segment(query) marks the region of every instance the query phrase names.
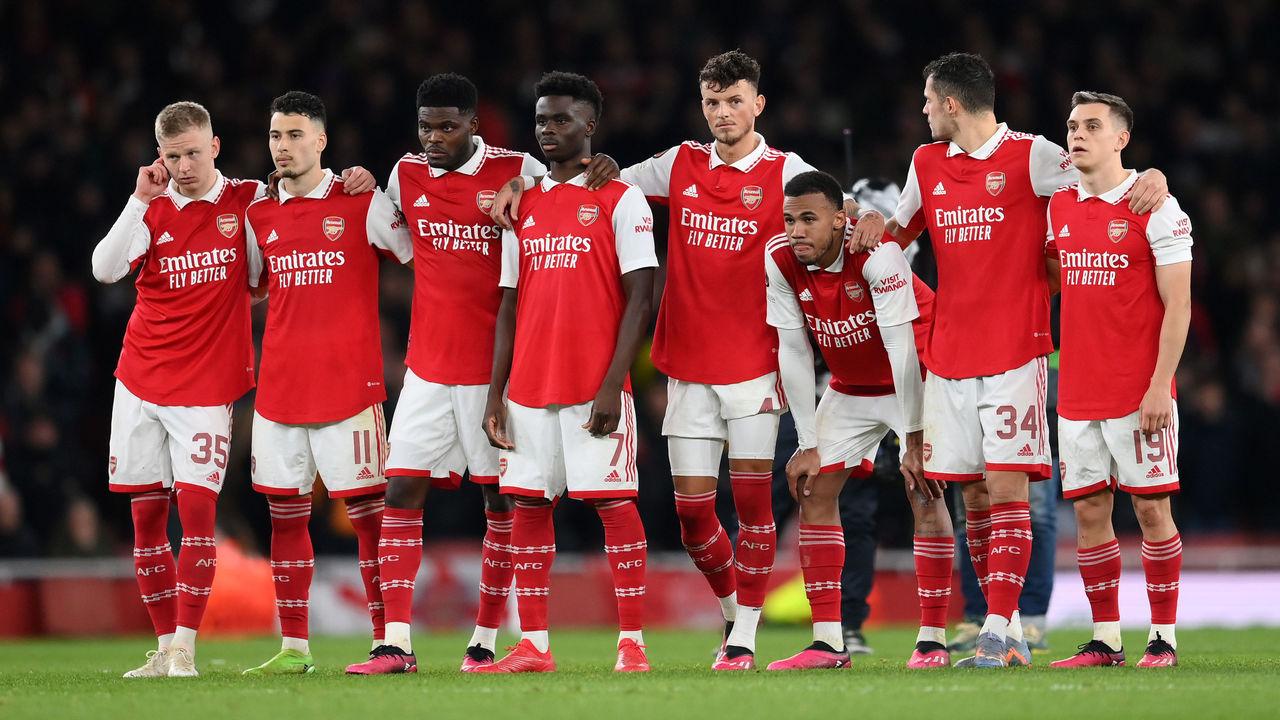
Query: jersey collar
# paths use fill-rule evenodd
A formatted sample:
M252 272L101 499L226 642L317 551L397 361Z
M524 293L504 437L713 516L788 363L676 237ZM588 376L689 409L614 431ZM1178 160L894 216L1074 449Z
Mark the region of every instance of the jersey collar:
M319 199L327 196L332 186L336 180L335 174L329 169L324 169L324 174L320 182L308 193L304 197L310 199ZM278 187L279 203L282 204L289 199L296 197L288 193L281 182Z
M438 169L428 165L428 169L431 177L437 178L449 172L455 172L472 176L476 175L484 161L486 152L486 145L480 136L476 135L472 137L472 143L474 151L470 158L455 170L451 171L443 169Z
M543 177L540 186L543 191L548 191L557 185L563 184L581 187L585 187L586 181L585 175L580 173L564 183L560 183L552 179L551 173L547 172Z
M757 132L753 134L758 141L755 148L747 155L729 166L744 172L748 171L755 165L768 149L764 136ZM712 142L709 163L710 170L726 164L716 150L716 143Z
M229 183L220 171L215 170L216 174L215 182L209 191L200 198L190 198L180 193L175 181L171 179L168 186L168 193L171 200L180 211L190 202L197 201L216 203Z
M1088 193L1084 188L1082 183L1077 184L1076 188L1077 194L1077 201L1080 202L1093 197L1113 205L1118 204L1129 192L1138 179L1138 174L1136 170L1130 170L1128 175L1124 181L1112 189L1094 196Z
M1009 131L1006 123L1000 123L997 127L996 131L989 140L973 152L967 154L972 158L978 160L985 160L989 158L1005 139ZM963 149L954 142L950 142L946 153L947 157L951 157L966 153Z

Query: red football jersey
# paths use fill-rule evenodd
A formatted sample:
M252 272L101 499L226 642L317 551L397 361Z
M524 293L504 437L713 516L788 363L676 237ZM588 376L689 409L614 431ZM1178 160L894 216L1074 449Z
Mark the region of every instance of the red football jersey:
M1094 197L1077 185L1060 190L1051 199L1048 214L1051 246L1055 246L1061 263L1061 343L1058 414L1071 420L1093 420L1123 417L1138 409L1154 372L1165 309L1156 284L1154 267L1191 261L1191 222L1171 196L1159 210L1141 216L1128 209L1128 194L1138 176L1134 172L1119 187Z
M259 388L255 404L258 414L277 423L298 424L340 421L353 416L385 398L378 304L378 249L387 250L403 263L412 260L412 243L403 219L390 201L380 190L349 197L342 191L342 181L326 169L323 181L305 197L290 196L281 185L279 202L265 198L250 206L247 213L249 237L258 252L250 255L250 285L258 286L263 270L268 274L270 304L262 345Z
M652 233L652 213L639 190L617 179L596 192L584 189L582 176L558 184L547 174L541 184L527 191L521 201L516 233L505 231L501 286L518 290L513 361L508 388L508 399L528 407L545 407L552 404L573 405L594 400L615 352L618 329L627 302L620 276L638 269L657 266Z
M622 171L622 179L636 184L647 196L670 204L670 215L665 286L658 315L651 357L656 367L670 377L696 383L731 384L759 377L777 369L777 335L765 321L765 293L763 257L766 240L782 231L783 184L798 173L814 169L794 154L771 149L759 135L756 150L733 164L725 164L714 151L714 144L688 142Z
M770 241L766 269L770 277L768 292L768 322L775 327L788 328L808 327L832 375L830 387L846 394L864 396L888 395L895 392L892 370L879 328L912 322L918 353L923 351L920 341L928 337L933 291L914 274L896 243L886 241L870 252L851 252L846 248L832 266L824 268L803 264L796 258L783 233Z
M227 180L219 173L214 187L202 198L193 201L179 194L173 186L149 203L142 218L146 230L134 230L145 242L133 242L129 254L130 270L137 270L137 300L127 328L115 376L138 398L164 406L213 406L231 403L254 386L253 357L246 260L245 211L262 190L258 181Z
M485 145L479 136L474 138L475 150L471 158L453 172L431 168L423 154L407 154L397 162L388 183L387 195L405 215L414 243L415 284L406 364L422 379L441 384L477 385L489 383L492 364L494 329L502 292L498 284L501 267L501 228L488 216L497 190L514 175L545 175L546 167L526 154Z
M1060 147L1041 137L1009 131L1002 123L991 139L972 153L966 153L953 143L937 142L916 149L895 217L899 224L911 230L927 228L938 266L937 310L925 358L929 370L940 376L952 379L992 375L1011 370L1053 350L1049 322L1049 300L1043 246L1044 214L1048 197L1058 188L1076 181L1078 174Z

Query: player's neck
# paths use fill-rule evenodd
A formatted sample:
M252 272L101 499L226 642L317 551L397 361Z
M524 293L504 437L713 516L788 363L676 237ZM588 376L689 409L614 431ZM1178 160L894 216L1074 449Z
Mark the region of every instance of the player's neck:
M736 142L731 145L717 139L713 145L716 155L726 164L731 165L745 157L755 150L761 141L753 128Z
M831 267L841 255L843 251L843 247L844 233L843 228L838 232L833 233L832 242L831 246L813 263L813 265L824 270Z
M1129 171L1124 168L1118 155L1114 161L1087 171L1081 171L1081 186L1089 195L1097 196L1112 190L1122 184L1128 177Z
M315 166L305 174L295 177L282 179L280 186L293 197L302 197L307 195L319 185L324 176L324 171L318 161Z
M988 112L978 115L967 115L957 119L957 133L951 140L966 153L972 153L987 143L998 131L999 125L993 113Z
M571 180L576 176L582 173L585 167L583 160L590 156L585 153L564 161L551 161L550 166L550 175L553 180L558 183L562 183Z

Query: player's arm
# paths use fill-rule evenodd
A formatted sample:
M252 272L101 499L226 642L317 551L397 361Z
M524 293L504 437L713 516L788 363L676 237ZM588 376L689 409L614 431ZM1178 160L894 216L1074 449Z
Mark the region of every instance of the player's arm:
M245 224L246 252L246 262L250 297L253 305L267 299L269 284L263 277L265 266L262 252L257 240L256 232L248 218L248 214L246 211Z
M413 243L406 219L387 195L375 189L366 217L367 241L374 247L390 254L400 263L410 268L413 268Z
M610 364L592 405L590 419L582 427L595 437L603 437L615 432L621 418L621 394L628 371L634 361L647 329L652 310L652 297L654 274L654 267L644 267L629 272L621 276L626 303L618 330L614 351Z
M496 320L493 361L491 376L483 424L483 428L491 445L500 449L511 450L515 449L507 434L506 427L507 412L503 398L512 367L515 326L515 314L517 291L515 287L504 287Z
M1173 404L1171 393L1173 379L1184 348L1190 321L1191 233L1190 221L1173 199L1153 214L1146 228L1155 262L1155 277L1158 292L1165 309L1161 326L1157 359L1149 387L1142 400L1139 409L1140 428L1148 434L1171 425Z
M1045 254L1046 274L1050 297L1061 291L1061 265L1053 229L1053 222L1051 216L1051 209L1046 207L1046 233Z
M912 322L919 317L913 284L915 280L901 248L895 243L887 243L878 247L864 265L864 277L870 287L877 323L889 361L905 437L903 441L906 447L901 469L908 492L918 492L927 499L941 499L944 488L940 482L924 478L922 430L923 386Z
M139 168L134 191L121 214L108 232L95 247L92 256L92 270L96 279L103 283L113 283L129 274L135 261L150 248L150 232L143 219L150 201L165 191L169 178L162 159L158 158L153 164Z
M902 249L909 247L920 235L925 225L921 216L923 208L913 157L894 215L883 224L883 231L889 234ZM864 235L860 238L854 237L847 243L851 251L870 250L883 240L883 233L872 238Z
M773 259L771 251L780 242L786 242L779 236L766 244L765 258L766 278L766 320L777 332L779 343L778 359L779 377L790 413L797 433L798 445L796 452L786 465L788 483L793 496L808 494L809 483L820 473L821 463L817 449L815 384L816 378L812 348L808 339L804 315L794 290Z

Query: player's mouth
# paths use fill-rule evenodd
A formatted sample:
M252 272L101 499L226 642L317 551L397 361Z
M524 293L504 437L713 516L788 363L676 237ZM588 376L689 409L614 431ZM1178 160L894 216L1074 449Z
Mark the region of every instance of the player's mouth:
M1084 154L1088 152L1086 148L1082 146L1078 145L1071 146L1070 155Z
M543 140L540 146L542 150L546 152L554 151L559 146L558 142Z
M285 165L291 162L292 158L288 156L277 156L274 160L277 165Z
M442 159L447 157L448 153L442 148L433 146L429 146L424 153L430 158L435 159Z

